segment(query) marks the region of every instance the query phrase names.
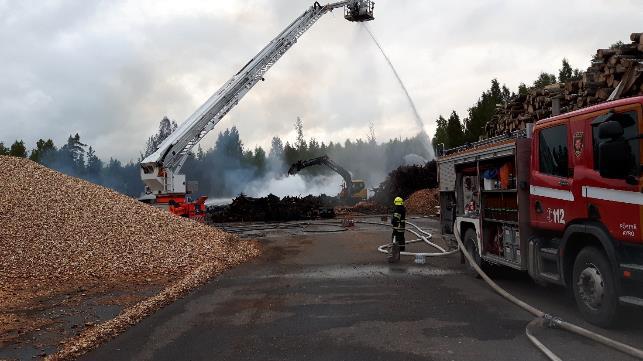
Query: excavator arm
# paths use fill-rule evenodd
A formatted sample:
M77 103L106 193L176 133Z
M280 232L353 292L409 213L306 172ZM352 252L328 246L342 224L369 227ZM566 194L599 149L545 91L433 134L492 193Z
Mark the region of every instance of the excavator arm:
M345 183L348 190L348 197L352 196L357 190L355 190L353 185L352 178L351 174L344 168L340 166L334 162L326 155L307 160L301 160L291 165L288 171L288 175L293 175L304 169L308 167L319 165L325 166L329 168L340 175L343 179Z

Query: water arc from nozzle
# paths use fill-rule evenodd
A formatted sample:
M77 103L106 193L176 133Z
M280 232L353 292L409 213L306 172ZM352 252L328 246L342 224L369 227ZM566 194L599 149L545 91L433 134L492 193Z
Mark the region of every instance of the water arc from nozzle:
M401 78L392 62L369 28L364 22L362 25L378 48L388 64L398 82L404 93L409 103L414 115L416 123L420 129L419 137L427 151L429 160L431 160L435 158L434 150L431 144L431 141L424 127L424 123L416 107L414 102Z

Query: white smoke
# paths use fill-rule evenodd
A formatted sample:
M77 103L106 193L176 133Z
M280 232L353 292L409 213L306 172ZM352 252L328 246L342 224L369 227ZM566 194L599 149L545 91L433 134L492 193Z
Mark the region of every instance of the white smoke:
M296 196L317 195L325 194L331 196L337 195L340 191L343 180L339 175L316 177L308 181L303 177L299 175L276 177L270 175L265 178L248 183L244 190L244 194L254 197L264 197L270 194L273 194L279 197L290 196Z
M208 198L205 202L206 206L222 206L226 205L231 204L233 199L231 198Z
M429 161L422 156L412 153L403 157L404 165L409 166L415 165L422 166L427 165L425 164Z

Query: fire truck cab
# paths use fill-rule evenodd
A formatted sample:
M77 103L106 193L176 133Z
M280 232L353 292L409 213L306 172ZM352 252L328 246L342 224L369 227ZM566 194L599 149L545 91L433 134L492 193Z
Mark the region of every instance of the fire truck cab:
M552 283L566 287L572 291L579 310L586 320L600 326L609 326L617 319L622 303L643 306L643 294L640 283L643 279L643 181L641 177L643 145L640 138L643 133L643 97L635 97L601 104L528 124L526 129L443 152L438 161L442 234L458 237L480 265L491 264L527 271L537 283Z

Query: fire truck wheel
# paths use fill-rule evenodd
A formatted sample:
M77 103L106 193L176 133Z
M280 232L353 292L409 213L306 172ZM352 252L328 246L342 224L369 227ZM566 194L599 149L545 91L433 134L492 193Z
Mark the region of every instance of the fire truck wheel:
M617 296L615 279L606 256L599 250L594 247L585 247L578 255L575 261L573 269L573 292L578 308L586 320L596 325L603 327L608 327L614 324L617 319L619 305Z
M477 238L475 230L471 228L468 228L464 235L464 241L463 243L467 251L472 257L475 261L478 266L482 265L481 259L477 247ZM469 274L477 278L481 278L480 276L467 260L467 269Z

